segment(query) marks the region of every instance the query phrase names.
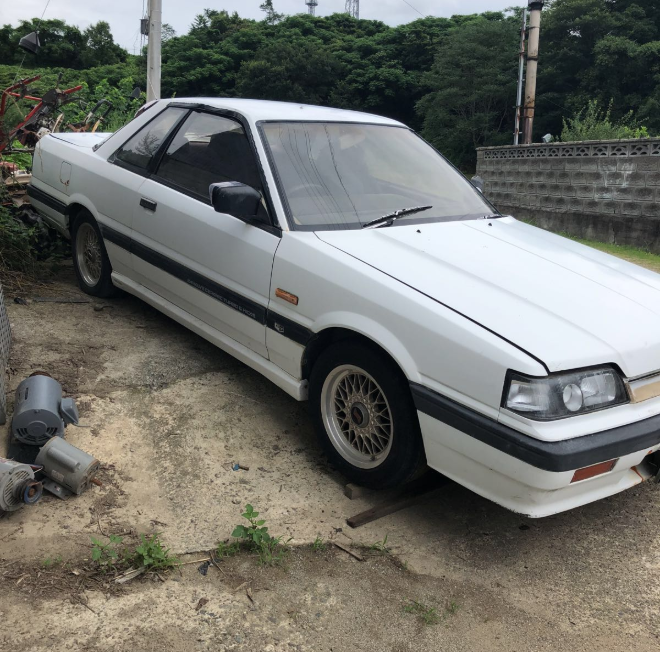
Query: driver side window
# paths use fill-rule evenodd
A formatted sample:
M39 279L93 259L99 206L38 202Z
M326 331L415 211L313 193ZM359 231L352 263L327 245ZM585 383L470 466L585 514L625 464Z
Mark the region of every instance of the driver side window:
M209 202L209 186L215 182L238 181L254 188L264 195L259 170L251 145L241 124L234 120L220 116L201 112L193 112L185 121L170 144L160 163L156 175L160 178L205 201Z

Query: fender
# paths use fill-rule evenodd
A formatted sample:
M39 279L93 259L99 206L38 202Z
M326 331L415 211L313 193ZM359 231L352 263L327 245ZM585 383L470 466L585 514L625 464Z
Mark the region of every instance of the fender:
M311 329L317 335L330 328L340 328L346 330L351 330L363 336L379 345L389 354L402 370L408 380L415 382L421 382L421 378L417 367L412 356L397 336L383 325L364 315L345 311L336 311L324 314L313 323Z
M76 204L84 208L93 216L97 223L102 224L103 220L99 218L99 213L90 199L84 195L78 192L77 192L70 196L66 212L67 220L67 228L70 228L70 217L75 208Z

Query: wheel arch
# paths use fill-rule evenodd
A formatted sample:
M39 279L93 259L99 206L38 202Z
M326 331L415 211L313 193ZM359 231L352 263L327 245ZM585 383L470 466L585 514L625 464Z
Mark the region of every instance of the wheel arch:
M313 368L320 355L330 346L343 340L358 341L383 355L398 368L406 380L418 381L418 373L417 368L412 358L401 342L385 329L378 325L376 330L365 332L361 329L342 326L328 326L315 333L306 346L302 358L302 379L309 380Z
M99 222L97 212L91 203L85 198L74 195L71 202L68 205L65 212L67 219L67 225L70 235L76 220L82 211L86 211L90 213L97 223Z

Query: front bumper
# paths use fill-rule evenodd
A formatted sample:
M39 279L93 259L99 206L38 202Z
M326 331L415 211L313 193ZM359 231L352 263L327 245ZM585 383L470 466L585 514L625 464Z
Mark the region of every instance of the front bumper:
M594 434L553 442L542 441L521 433L453 401L424 386L410 383L419 416L429 466L489 499L514 511L533 517L546 516L579 506L622 491L651 477L652 467L647 456L660 449L660 415ZM617 464L609 472L586 480L571 482L576 469L615 459Z

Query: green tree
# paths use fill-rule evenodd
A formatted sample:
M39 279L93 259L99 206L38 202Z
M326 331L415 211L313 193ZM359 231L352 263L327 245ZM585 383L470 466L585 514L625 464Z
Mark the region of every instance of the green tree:
M108 23L104 21L100 21L92 25L83 32L85 47L80 56L80 60L84 68L91 68L100 65L110 65L121 62L126 60L127 54L125 50L115 43Z
M274 24L280 21L284 16L283 14L276 12L273 6L273 0L265 0L260 6L260 8L266 15L265 21L269 24Z
M238 74L236 88L237 94L243 97L322 104L326 103L333 87L341 73L341 66L330 51L320 44L307 39L294 42L282 40L270 42L258 51L254 59L243 64Z
M571 116L584 107L592 100L597 100L600 105L606 105L612 100L612 119L619 119L633 110L653 132L660 128L660 5L654 0L555 0L544 13L542 21L536 120L537 133L560 133L563 119Z
M161 38L163 43L167 42L167 41L176 36L176 30L168 23L163 23L161 29Z
M438 48L435 62L425 81L433 90L420 100L418 109L423 121L423 135L462 169L473 169L476 158L475 148L487 144L495 144L509 141L513 123L513 108L516 86L516 41L518 37L517 21L510 17L497 20L478 19L451 30Z

